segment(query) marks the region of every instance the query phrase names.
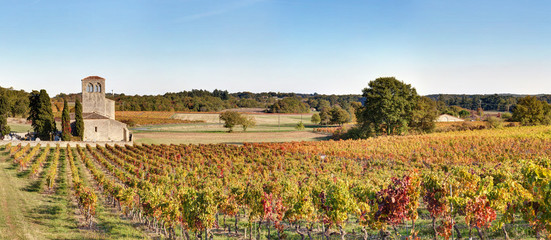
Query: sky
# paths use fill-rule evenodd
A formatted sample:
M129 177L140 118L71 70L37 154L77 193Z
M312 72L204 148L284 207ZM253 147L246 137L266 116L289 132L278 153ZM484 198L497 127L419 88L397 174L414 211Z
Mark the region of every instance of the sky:
M262 92L266 91L331 94L360 94L370 81L380 77L394 77L415 87L419 94L482 94L505 93L530 94L551 93L551 0L520 1L516 0L409 0L381 1L359 0L70 0L0 0L0 86L26 90L45 89L51 94L81 92L80 80L88 76L105 77L107 92L148 95L195 89Z

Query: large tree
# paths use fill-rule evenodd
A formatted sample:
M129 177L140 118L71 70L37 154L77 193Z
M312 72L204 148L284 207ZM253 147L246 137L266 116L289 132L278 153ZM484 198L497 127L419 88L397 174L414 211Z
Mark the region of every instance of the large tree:
M77 99L76 98L75 105L75 126L73 130L73 135L79 137L81 141L83 139L84 131L84 124L82 112L82 106L79 100Z
M512 120L520 122L523 125L530 125L551 124L551 109L550 105L546 102L540 101L536 97L532 96L528 96L520 99L519 100L513 112Z
M337 106L333 108L332 108L330 112L331 114L330 123L333 124L343 125L344 123L348 122L348 121L350 117L347 111L338 106Z
M409 126L417 131L422 132L431 132L435 129L436 125L435 120L438 116L439 111L438 110L436 102L431 99L427 97L419 97L416 103L415 109L413 112L411 120Z
M364 106L359 110L358 123L361 130L364 136L378 135L385 134L391 135L396 134L401 134L407 131L410 122L417 102L418 96L416 90L410 85L398 80L393 77L387 77L385 78L379 78L369 83L367 88L363 89L363 96L365 100Z
M61 136L63 141L70 141L71 139L71 133L70 118L68 105L67 100L64 99L64 105L62 113L62 136Z
M4 136L10 132L10 128L7 124L7 116L10 108L9 103L7 96L3 95L0 95L0 139L4 139Z
M250 127L254 127L256 125L256 121L254 117L252 116L245 115L241 115L241 118L239 123L242 127L243 131L245 131Z
M57 130L56 125L52 111L51 105L50 98L47 92L43 89L39 91L41 92L33 91L29 97L30 103L29 109L30 108L28 120L30 120L33 128L36 133L40 139L47 140L52 140L53 135Z
M311 122L315 124L319 124L321 120L320 115L318 113L314 113L311 118Z
M225 111L219 115L219 119L223 121L224 121L224 127L230 129L227 131L232 132L233 132L233 128L237 125L241 124L242 120L242 117L240 113L233 111Z
M320 111L319 115L320 119L320 124L322 125L326 125L330 123L331 117L331 108L324 108Z

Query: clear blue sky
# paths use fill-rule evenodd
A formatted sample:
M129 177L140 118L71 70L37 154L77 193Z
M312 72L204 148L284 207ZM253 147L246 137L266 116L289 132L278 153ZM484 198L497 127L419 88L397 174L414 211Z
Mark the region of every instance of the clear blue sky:
M90 75L98 75L107 79L107 91L130 94L157 94L195 89L263 92L268 91L338 94L359 94L369 81L382 76L392 76L411 84L422 94L443 93L551 93L551 1L471 0L452 1L444 0L402 1L308 0L88 0L47 1L43 0L0 0L0 86L28 90L45 88L51 94L80 92L80 79Z

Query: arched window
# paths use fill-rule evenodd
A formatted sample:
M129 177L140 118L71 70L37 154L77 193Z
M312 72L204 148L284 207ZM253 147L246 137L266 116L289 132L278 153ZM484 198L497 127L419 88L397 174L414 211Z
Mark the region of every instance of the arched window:
M96 88L96 92L101 92L102 91L101 88L101 84L99 83L97 83Z
M94 90L94 88L92 84L90 82L87 86L87 92L93 92Z

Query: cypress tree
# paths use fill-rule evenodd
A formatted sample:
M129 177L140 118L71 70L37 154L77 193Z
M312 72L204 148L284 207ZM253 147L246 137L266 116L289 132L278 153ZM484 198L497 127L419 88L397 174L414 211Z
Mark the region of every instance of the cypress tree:
M40 108L39 97L39 92L35 90L33 90L29 95L29 115L27 119L27 120L31 121L32 126L34 127L38 118L39 108Z
M5 95L1 95L0 98L0 139L3 139L5 134L6 135L10 132L10 128L7 124L7 116L10 108L8 99Z
M53 135L57 130L56 125L52 111L51 104L49 96L45 90L39 90L41 92L33 91L29 97L30 103L30 109L29 116L28 120L31 120L33 129L37 133L39 138L45 140L52 140Z
M83 139L84 131L84 125L82 113L82 106L79 100L77 99L76 98L75 107L75 128L72 130L74 131L73 134L74 136L78 136L80 139L81 140Z
M70 118L68 105L67 100L64 99L64 105L62 115L62 141L70 141L71 139L71 133Z

